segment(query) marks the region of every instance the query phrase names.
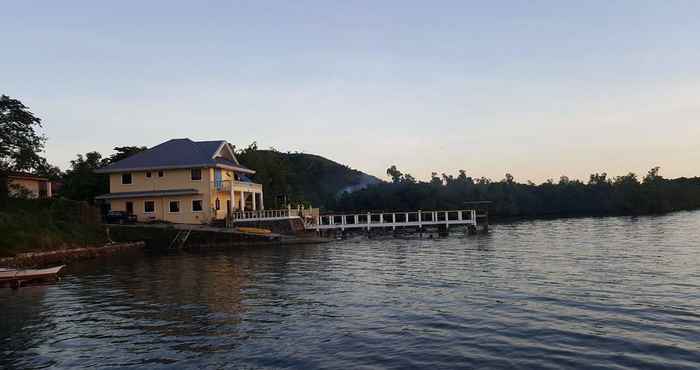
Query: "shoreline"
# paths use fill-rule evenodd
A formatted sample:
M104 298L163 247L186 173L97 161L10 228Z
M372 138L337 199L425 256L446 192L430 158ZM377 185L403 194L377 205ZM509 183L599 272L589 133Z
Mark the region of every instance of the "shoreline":
M145 244L142 240L135 242L126 242L109 244L102 246L98 246L42 251L20 253L12 257L8 257L0 258L0 266L7 267L21 268L34 267L44 267L50 265L61 264L65 264L72 261L83 260L109 256L119 253L124 253L144 249Z

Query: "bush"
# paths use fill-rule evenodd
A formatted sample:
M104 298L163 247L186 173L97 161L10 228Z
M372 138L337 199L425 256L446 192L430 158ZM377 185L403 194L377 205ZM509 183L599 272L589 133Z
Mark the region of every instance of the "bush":
M98 212L84 202L80 202L63 199L35 200L26 199L10 199L7 208L0 213L0 257L12 256L18 253L30 251L48 250L104 244L106 240L106 234L103 226L99 224Z

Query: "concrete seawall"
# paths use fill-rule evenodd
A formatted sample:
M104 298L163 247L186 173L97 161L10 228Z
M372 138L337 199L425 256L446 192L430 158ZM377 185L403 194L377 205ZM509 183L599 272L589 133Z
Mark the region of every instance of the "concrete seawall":
M43 266L64 264L74 260L89 259L112 255L118 253L123 253L129 251L141 250L144 247L145 243L139 241L135 242L116 243L103 246L87 247L36 252L22 253L15 256L0 259L0 266L15 267L43 267Z
M109 235L114 241L123 242L143 241L149 250L168 249L176 235L183 230L191 230L184 248L224 247L263 246L308 244L328 242L332 239L318 237L313 234L307 234L285 235L281 234L265 235L245 233L225 228L203 226L181 225L172 224L168 225L157 224L151 225L135 225L109 225Z

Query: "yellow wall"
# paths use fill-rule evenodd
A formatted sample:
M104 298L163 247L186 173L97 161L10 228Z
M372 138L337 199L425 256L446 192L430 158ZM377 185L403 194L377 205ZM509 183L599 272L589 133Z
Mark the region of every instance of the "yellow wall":
M40 189L41 183L46 183L46 181L34 179L22 178L9 178L7 183L11 186L20 186L27 190L31 193L31 197L38 198L40 194ZM47 184L47 197L51 196L50 184Z
M214 185L214 168L202 168L202 179L198 181L191 180L191 169L164 170L164 177L158 177L158 171L151 171L151 178L146 177L146 171L132 172L132 184L121 184L122 173L110 174L110 193L187 189L197 189L201 194L184 196L148 198L155 200L155 212L148 214L144 213L144 198L123 199L111 200L111 210L126 211L126 201L131 201L134 205L134 213L140 222L155 220L162 220L175 223L206 223L214 219L224 219L227 214L227 202L231 197L231 185L236 192L231 205L237 209L240 201L240 191L255 191L262 192L262 186L258 184L240 183L233 181L234 177L233 171L223 170L221 179L227 182L222 191L217 191ZM181 200L180 213L168 213L169 200ZM203 204L203 212L192 213L191 204L192 199L201 199ZM215 206L217 197L220 201L220 209L216 211Z
M112 210L126 211L126 201L134 202L134 213L140 221L150 221L156 219L176 223L188 223L192 224L207 223L211 220L212 209L209 207L213 173L210 169L202 168L202 180L191 180L191 169L183 169L163 170L164 176L158 178L158 171L151 171L151 178L146 177L146 171L132 172L132 184L121 184L122 173L110 174L110 193L115 193L141 191L150 191L184 189L197 189L201 194L194 195L147 198L119 199L110 201ZM155 200L155 212L146 214L144 210L144 200ZM169 213L169 204L171 200L180 200L180 213ZM194 198L202 200L203 212L193 212L191 203Z
M185 196L160 197L152 198L115 199L111 201L111 210L126 211L126 202L133 202L133 214L136 215L139 222L146 222L156 220L165 221L175 223L198 224L203 224L208 223L211 219L211 209L207 207L207 203L202 195L189 195ZM169 205L170 201L180 201L180 210L177 214L169 212ZM192 212L192 200L202 200L203 211L199 212ZM154 213L144 213L144 203L147 201L154 201Z
M121 184L122 173L110 174L110 193L114 193L140 191L148 191L182 189L196 189L203 193L208 192L213 178L212 169L202 169L202 180L197 181L191 180L191 173L190 169L178 169L174 170L164 170L164 177L158 177L158 171L151 171L151 178L146 178L146 171L136 172L131 172L132 176L132 184Z

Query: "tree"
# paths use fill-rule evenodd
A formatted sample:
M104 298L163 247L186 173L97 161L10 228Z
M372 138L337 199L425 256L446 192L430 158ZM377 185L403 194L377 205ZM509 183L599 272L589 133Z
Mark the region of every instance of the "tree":
M63 178L64 184L61 190L61 195L67 198L75 200L84 200L92 203L95 196L108 193L108 177L103 174L98 174L93 172L104 165L104 160L99 152L89 152L84 155L78 154L76 159L71 161L71 167L66 172Z
M397 183L401 182L403 175L401 171L399 171L395 165L392 165L391 167L387 169L386 174L391 177L393 183Z
M655 182L663 179L663 177L659 175L660 170L660 166L656 166L654 167L648 171L647 175L643 178L643 183L648 184L653 183Z
M41 127L41 119L37 117L23 104L19 100L13 99L5 95L0 95L0 207L6 204L8 195L7 176L10 171L25 171L34 170L45 161L39 154L43 149L46 138L36 132L36 128Z
M120 147L116 147L112 149L116 152L108 157L103 159L102 162L103 165L106 165L120 161L140 152L147 150L148 148L144 146L124 146Z

